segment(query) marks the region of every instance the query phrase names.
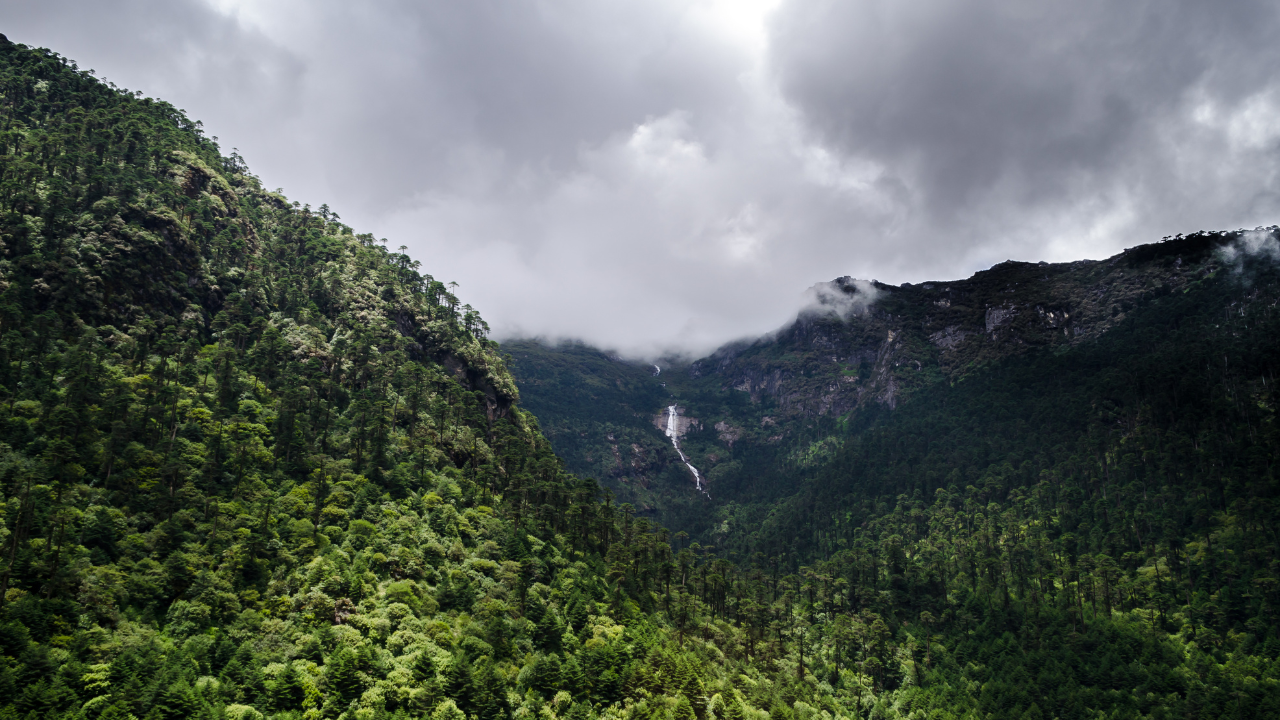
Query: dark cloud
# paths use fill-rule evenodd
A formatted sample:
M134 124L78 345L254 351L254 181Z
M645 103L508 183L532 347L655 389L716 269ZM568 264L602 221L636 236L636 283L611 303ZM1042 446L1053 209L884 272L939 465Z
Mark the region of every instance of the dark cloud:
M1216 172L1213 166L1181 167L1187 152L1203 149L1186 134L1208 119L1196 115L1212 107L1230 114L1254 98L1273 108L1280 49L1272 40L1280 26L1280 5L1258 1L1137 3L1090 1L1021 3L998 0L938 0L927 2L792 0L780 8L773 25L773 64L783 94L803 112L807 124L828 146L881 163L913 192L917 217L942 227L957 221L968 230L975 210L1016 224L1036 209L1069 208L1125 195L1178 223L1227 219L1242 210L1237 203L1224 203L1218 213L1181 215L1177 207L1198 189L1195 174ZM1275 210L1275 184L1239 189L1265 192L1267 211ZM1259 164L1269 163L1275 136L1254 150Z
M462 283L461 293L503 334L574 336L635 353L702 352L734 337L763 332L796 315L813 283L844 274L893 281L955 277L1008 257L1055 260L1102 255L1176 231L1271 223L1277 209L1280 90L1274 79L1276 11L1269 3L1057 3L770 0L314 1L194 0L55 1L7 8L3 31L15 41L50 47L124 86L169 99L241 152L266 183L310 204L329 203L356 227L405 245L436 276Z

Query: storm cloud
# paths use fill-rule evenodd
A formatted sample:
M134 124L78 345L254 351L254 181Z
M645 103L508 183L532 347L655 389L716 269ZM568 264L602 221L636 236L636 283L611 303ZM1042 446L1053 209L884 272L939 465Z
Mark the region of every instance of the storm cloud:
M1273 224L1280 204L1280 47L1271 41L1280 25L1278 7L1268 2L1004 2L993 0L702 0L427 1L56 0L5 5L3 31L14 41L53 48L123 87L166 98L205 123L227 151L236 146L265 184L312 206L327 202L351 225L404 246L438 279L459 281L461 296L480 310L499 336L575 337L629 354L703 353L728 340L770 331L809 303L805 288L842 275L896 282L957 278L1007 258L1056 261L1101 256L1176 232Z

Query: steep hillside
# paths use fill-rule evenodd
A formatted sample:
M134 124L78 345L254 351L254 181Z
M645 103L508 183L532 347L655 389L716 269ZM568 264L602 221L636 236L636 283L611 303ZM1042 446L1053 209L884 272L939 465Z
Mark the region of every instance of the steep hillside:
M788 418L839 415L873 402L892 408L915 392L941 381L953 383L996 361L1042 349L1073 347L1097 339L1154 298L1184 289L1221 269L1223 261L1214 251L1239 240L1241 233L1202 233L1133 248L1107 260L1061 264L1005 262L966 280L895 286L836 279L819 304L775 336L752 343L729 346L690 367L692 377L714 376L720 387L746 391L755 403L767 395Z
M669 396L664 387L665 379L655 375L655 367L627 361L581 345L546 346L534 341L516 341L503 344L513 375L521 386L534 388L534 406L526 406L534 414L547 419L540 429L554 444L569 470L579 475L606 478L627 487L645 487L654 481L667 442L649 420L651 408L663 406Z
M893 286L844 278L819 285L818 302L777 333L754 341L734 343L688 365L671 367L662 377L666 398L620 386L606 402L629 408L626 416L611 418L611 428L625 423L631 433L648 434L649 418L674 401L697 423L684 446L724 500L742 500L738 490L747 484L766 493L786 492L792 483L784 473L814 468L830 460L843 441L851 414L893 409L1019 357L1051 357L1089 347L1160 298L1198 287L1224 269L1238 271L1243 256L1234 248L1247 240L1239 233L1201 233L1134 248L1107 260L1058 264L1005 262L966 280ZM518 372L543 423L576 428L572 449L556 434L552 444L566 457L605 457L598 416L610 411L602 403L588 409L554 404L547 399L565 396L584 373L548 377L546 370L561 361L562 353L548 349L526 357ZM691 481L665 485L668 501L693 497ZM616 474L582 465L578 471L598 470L596 476L612 488ZM683 515L662 516L663 521L684 527ZM667 466L675 463L674 453L667 453Z
M927 347L919 341L951 318L933 319L912 327L910 305L886 289L881 316L869 322L896 322L878 348L879 358L864 385L898 390L893 399L884 393L854 394L849 411L830 429L825 460L798 463L796 474L813 480L808 487L846 488L859 494L922 491L927 498L937 490L989 476L995 468L1032 461L1017 479L1002 480L1004 488L1035 485L1038 474L1054 474L1052 455L1065 452L1110 479L1117 458L1135 452L1131 447L1158 435L1160 447L1140 453L1148 466L1158 457L1168 473L1157 482L1170 487L1190 478L1185 469L1204 465L1206 454L1221 453L1203 472L1265 478L1247 494L1259 499L1272 493L1270 464L1233 471L1228 468L1247 458L1271 458L1277 448L1270 446L1272 375L1280 352L1272 309L1280 299L1280 282L1275 261L1276 230L1207 235L1131 250L1107 263L1115 276L1131 278L1129 299L1112 303L1110 315L1062 303L1059 322L1037 310L1029 322L967 334L963 345ZM837 333L794 330L788 340L830 348ZM860 486L855 478L896 475L902 484ZM883 439L893 443L876 459L851 459ZM923 291L958 296L963 289L940 283ZM909 385L910 375L943 374L943 380ZM948 365L948 355L967 351L980 359ZM1200 457L1175 457L1182 442ZM720 367L741 372L738 359L729 359ZM967 308L972 329L982 314ZM1072 467L1066 474L1080 480L1082 467ZM755 487L758 492L778 496L778 489ZM805 525L812 528L815 516L806 514ZM929 456L936 467L919 466ZM946 327L964 329L963 319ZM1010 333L1002 347L1000 332Z
M253 718L508 717L558 713L573 718L675 709L704 708L723 672L707 666L715 646L675 642L674 626L654 615L653 564L669 560L651 526L600 500L595 486L566 474L527 412L482 320L409 258L342 224L327 206L315 211L264 189L238 156L224 157L199 127L170 105L102 84L52 52L11 44L0 35L0 568L0 718ZM695 608L683 584L667 582L667 591Z
M713 500L696 497L690 483L675 491L703 512L658 517L727 553L757 577L789 576L812 609L850 608L907 623L938 624L961 636L951 688L965 678L983 690L976 707L995 716L1083 716L1107 694L1136 692L1125 711L1144 716L1174 697L1188 716L1265 716L1278 711L1267 698L1280 645L1276 576L1280 545L1276 371L1280 361L1280 233L1274 229L1200 234L1135 248L1106 261L1055 266L1005 263L968 280L897 288L837 281L827 300L845 314L813 311L772 337L727 348L668 377L668 389L703 427L685 442L711 481ZM1123 670L1137 660L1116 621L1126 617L1175 644L1147 651L1200 663L1212 658L1261 670L1259 691L1230 704L1224 694L1211 701L1165 674ZM838 623L818 635L839 643Z
M612 491L617 501L632 504L641 515L660 512L666 516L678 511L672 503L679 503L682 497L680 491L688 482L688 472L680 465L669 440L653 422L654 408L666 407L672 397L666 388L667 375L655 371L655 366L625 360L582 345L566 344L550 346L534 341L512 341L502 346L518 385L533 389L527 409L540 418L541 429L571 473L597 479Z

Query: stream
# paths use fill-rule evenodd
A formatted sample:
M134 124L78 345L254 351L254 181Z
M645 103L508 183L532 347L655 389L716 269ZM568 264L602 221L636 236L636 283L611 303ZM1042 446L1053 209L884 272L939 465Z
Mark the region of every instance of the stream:
M680 447L678 440L678 417L677 406L673 404L667 407L667 425L665 434L670 438L674 447L682 461L691 472L694 477L697 490L709 498L709 493L705 490L701 484L701 476L698 470L689 462L687 457Z

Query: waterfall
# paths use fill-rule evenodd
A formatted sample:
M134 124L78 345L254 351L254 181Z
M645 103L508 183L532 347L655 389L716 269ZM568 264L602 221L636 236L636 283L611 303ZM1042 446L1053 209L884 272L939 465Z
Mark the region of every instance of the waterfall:
M709 498L709 493L701 486L701 476L698 470L689 462L687 457L680 447L678 440L678 417L677 406L673 404L668 407L666 435L670 438L674 447L682 461L691 472L694 477L697 490L705 495Z

